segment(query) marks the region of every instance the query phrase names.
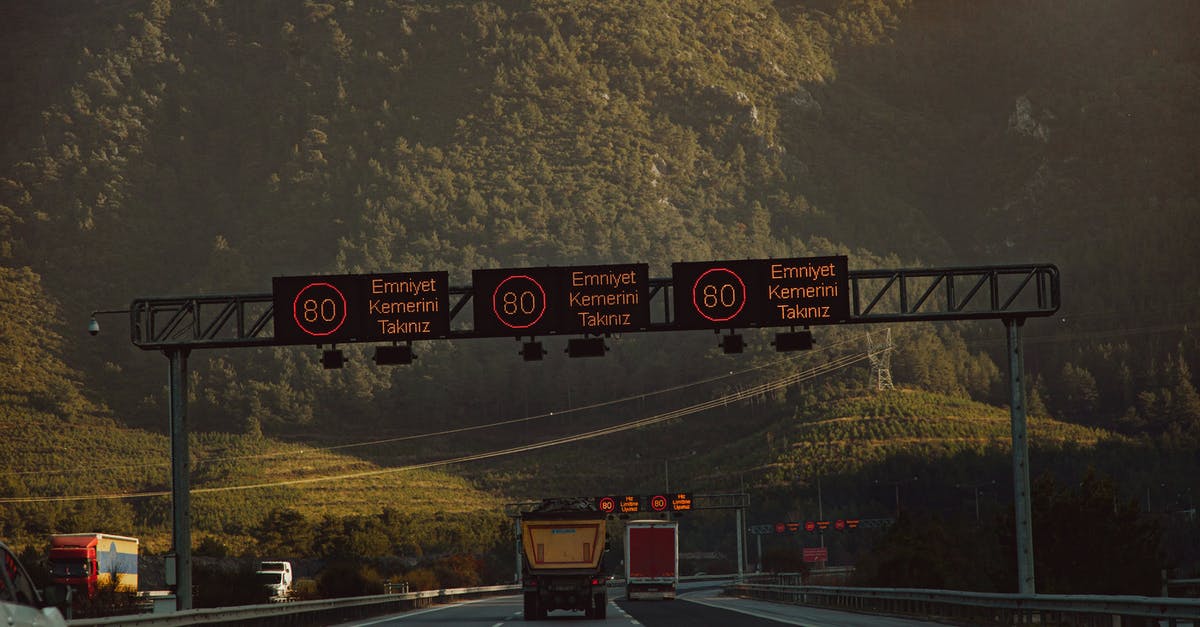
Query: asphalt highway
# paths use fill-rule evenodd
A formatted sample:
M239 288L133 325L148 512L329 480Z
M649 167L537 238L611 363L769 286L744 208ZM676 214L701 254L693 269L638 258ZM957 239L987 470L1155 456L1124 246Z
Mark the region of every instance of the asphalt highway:
M935 624L916 620L801 607L791 605L724 597L719 586L712 584L684 584L676 601L627 601L616 587L611 590L606 620L588 619L580 612L555 611L550 613L545 621L525 622L520 595L497 597L438 606L346 624L354 627L413 626L435 627L459 626L468 627L525 627L531 625L558 625L673 627L776 627L780 625L799 625L807 627L913 627Z

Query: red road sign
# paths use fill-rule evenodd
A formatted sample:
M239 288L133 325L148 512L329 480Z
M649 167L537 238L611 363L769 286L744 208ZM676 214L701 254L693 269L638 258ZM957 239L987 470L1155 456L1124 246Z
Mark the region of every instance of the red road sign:
M826 547L821 547L807 548L802 548L803 562L824 562L828 561L828 551Z

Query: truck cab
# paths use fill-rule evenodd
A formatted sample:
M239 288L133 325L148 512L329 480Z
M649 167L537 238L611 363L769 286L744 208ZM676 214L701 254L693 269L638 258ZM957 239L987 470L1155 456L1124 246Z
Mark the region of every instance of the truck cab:
M292 591L293 575L290 562L284 561L261 561L255 575L258 582L267 588L270 602L280 602L290 600Z

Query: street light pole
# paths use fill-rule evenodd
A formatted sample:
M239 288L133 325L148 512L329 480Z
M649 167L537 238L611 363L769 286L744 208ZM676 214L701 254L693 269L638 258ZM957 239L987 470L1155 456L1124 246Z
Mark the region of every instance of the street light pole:
M820 475L817 476L818 515L818 520L824 520L823 509L823 501ZM823 531L820 535L820 546L825 549L825 539Z
M1014 485L1015 530L1017 550L1018 592L1027 596L1036 593L1033 550L1031 494L1025 390L1025 379L1021 329L1025 320L1021 318L1005 318L1011 402L1010 407Z
M909 479L896 481L882 482L878 480L874 480L874 483L878 485L885 486L889 485L894 487L895 509L895 516L898 518L901 512L900 497L899 487L903 483L920 480L918 476L914 476Z
M976 484L956 484L956 488L969 489L973 490L974 496L976 521L978 525L981 519L980 512L980 499L979 501L980 488L996 484L995 480L985 482Z
M168 573L174 572L176 593L176 607L179 611L192 609L190 491L188 435L186 419L188 394L187 363L190 347L172 347L163 351L169 360L168 380L169 388L169 425L171 449L173 562L168 558ZM100 334L100 325L96 319L96 315L117 314L131 314L131 309L92 310L87 329L92 336ZM131 317L131 337L135 323Z

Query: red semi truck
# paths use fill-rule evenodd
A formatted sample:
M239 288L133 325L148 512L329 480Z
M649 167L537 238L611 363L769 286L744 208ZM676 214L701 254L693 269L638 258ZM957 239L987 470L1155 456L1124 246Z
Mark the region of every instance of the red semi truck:
M678 523L673 521L643 520L629 522L626 527L625 552L626 597L630 600L652 599L657 600L671 600L675 598L678 579Z
M115 580L117 589L137 591L138 587L138 553L139 541L135 538L102 533L52 534L49 562L52 577L56 583L69 585L77 588L77 594L93 598L99 586L108 584Z

